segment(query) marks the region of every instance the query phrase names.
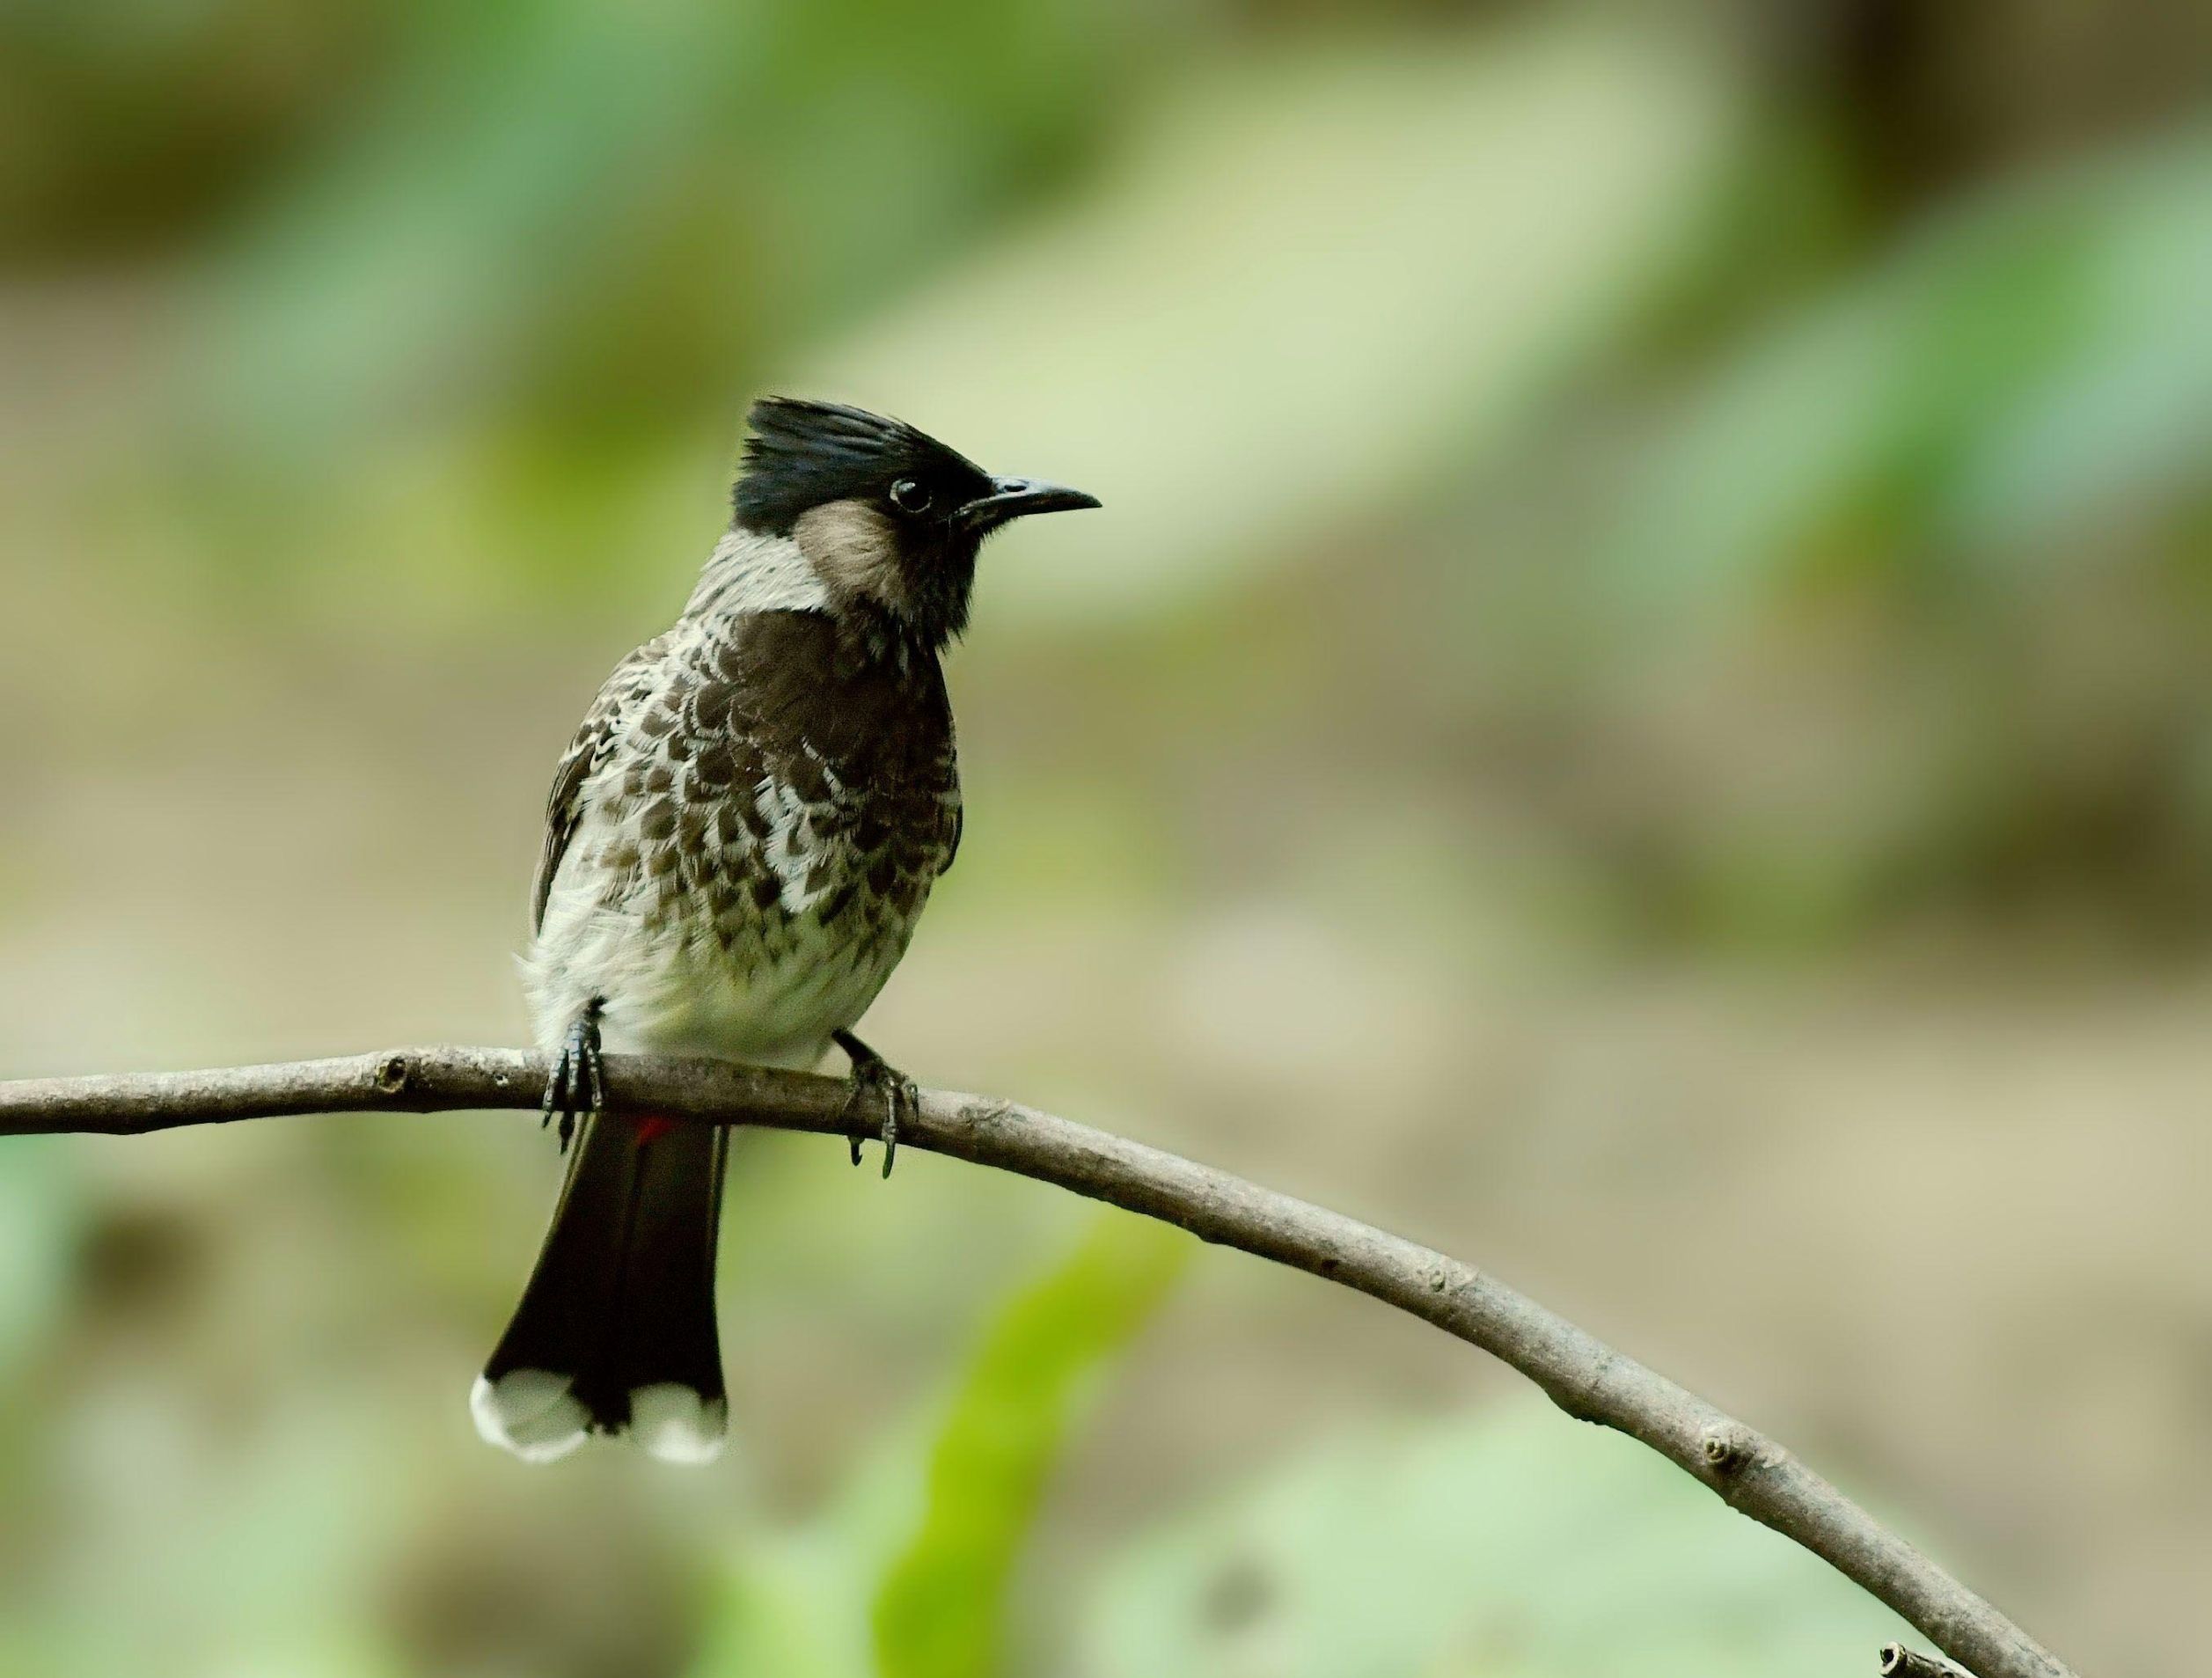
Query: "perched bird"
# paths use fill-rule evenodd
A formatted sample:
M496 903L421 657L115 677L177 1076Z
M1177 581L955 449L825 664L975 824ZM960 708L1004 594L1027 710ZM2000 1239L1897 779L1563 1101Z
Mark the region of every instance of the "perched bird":
M531 1461L560 1457L593 1432L627 1433L656 1457L703 1462L719 1451L728 1420L714 1308L715 1253L729 1132L718 1127L604 1113L601 1051L702 1056L786 1068L812 1068L833 1043L849 1058L855 1103L873 1091L884 1101L883 1171L914 1087L850 1033L905 951L933 883L954 860L963 819L941 652L964 629L978 548L987 535L1023 516L1098 506L1093 496L1053 484L992 474L912 426L846 406L775 398L753 406L729 531L713 551L679 619L616 666L559 766L550 796L524 973L538 1039L555 1064L544 1110L578 1138L553 1222L520 1304L471 1396L479 1432Z

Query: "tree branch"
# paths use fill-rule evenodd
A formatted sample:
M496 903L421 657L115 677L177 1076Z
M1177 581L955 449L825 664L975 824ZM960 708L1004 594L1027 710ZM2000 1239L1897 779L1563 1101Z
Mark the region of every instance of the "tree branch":
M1511 1364L1572 1417L1614 1428L1649 1446L1745 1514L1797 1542L1885 1603L1979 1678L2073 1678L2068 1668L2016 1625L1769 1439L1472 1266L1351 1219L1161 1151L1005 1101L933 1090L900 1130L901 1144L1014 1172L1186 1228L1195 1235L1342 1284L1407 1312ZM135 1135L179 1126L316 1112L538 1108L548 1070L539 1057L493 1049L436 1047L263 1066L0 1083L0 1135L62 1132ZM836 1079L708 1062L610 1056L606 1066L612 1107L695 1121L845 1135L846 1086Z

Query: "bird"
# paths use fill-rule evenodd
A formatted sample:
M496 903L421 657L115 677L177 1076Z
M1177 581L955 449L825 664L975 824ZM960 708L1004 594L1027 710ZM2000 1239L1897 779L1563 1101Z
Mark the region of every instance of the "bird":
M522 975L535 1037L552 1068L541 1106L570 1156L553 1219L520 1302L472 1391L470 1408L481 1437L534 1462L562 1457L592 1434L624 1434L657 1459L704 1463L721 1451L729 1423L714 1293L727 1129L608 1110L603 1055L652 1052L811 1070L837 1045L849 1061L848 1116L878 1100L884 1176L916 1087L852 1033L905 954L932 888L957 854L964 820L942 655L966 628L979 547L1017 518L1100 506L1095 497L1056 483L992 473L911 424L839 403L772 395L751 406L728 530L709 554L679 618L616 664L558 764L548 801Z

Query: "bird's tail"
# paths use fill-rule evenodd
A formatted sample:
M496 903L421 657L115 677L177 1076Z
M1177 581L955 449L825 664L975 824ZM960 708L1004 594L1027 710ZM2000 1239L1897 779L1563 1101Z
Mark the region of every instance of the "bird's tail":
M714 1306L715 1257L728 1132L720 1126L602 1114L585 1122L553 1221L522 1301L472 1394L472 1410L481 1436L531 1461L550 1461L575 1448L589 1432L626 1433L656 1458L687 1462L711 1461L723 1443L728 1418Z

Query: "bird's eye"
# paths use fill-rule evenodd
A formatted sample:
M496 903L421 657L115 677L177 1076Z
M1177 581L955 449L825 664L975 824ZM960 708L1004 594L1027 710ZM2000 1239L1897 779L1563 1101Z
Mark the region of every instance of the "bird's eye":
M891 487L889 496L896 507L907 513L917 514L927 510L933 500L928 487L919 480L909 478L897 480Z

